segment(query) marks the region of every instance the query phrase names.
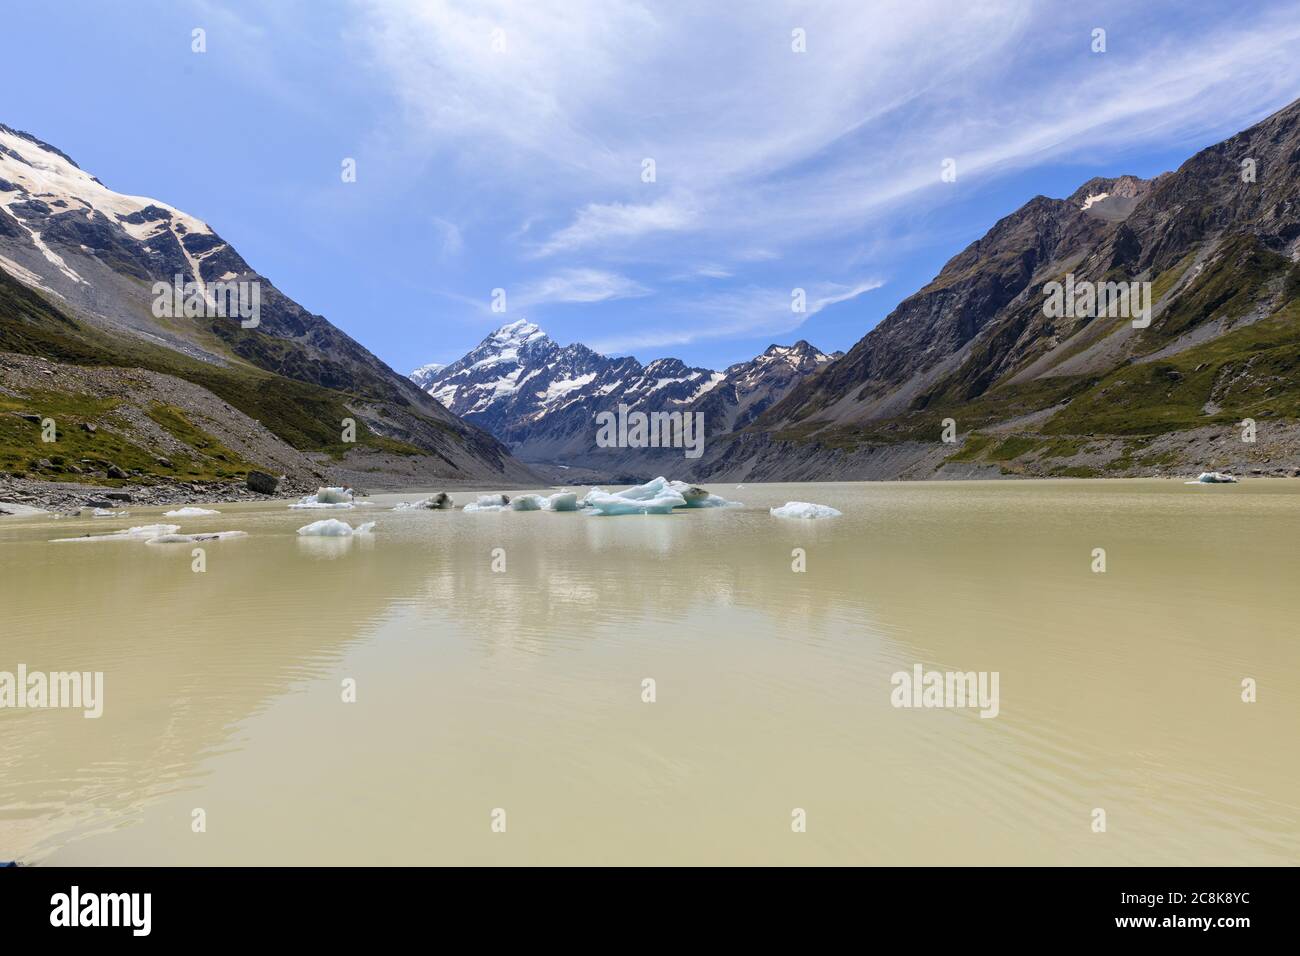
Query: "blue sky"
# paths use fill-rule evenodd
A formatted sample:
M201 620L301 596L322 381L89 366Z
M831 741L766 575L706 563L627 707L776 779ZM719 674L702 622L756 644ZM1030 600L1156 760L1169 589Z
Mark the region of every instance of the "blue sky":
M646 360L667 355L716 369L801 337L828 351L848 348L964 246L1037 193L1065 197L1092 175L1158 174L1300 96L1300 22L1295 3L1074 3L1022 0L705 4L583 0L455 3L430 0L230 1L6 3L5 101L0 121L46 139L117 191L158 198L205 220L289 296L334 322L398 370L456 359L504 321L530 318L556 338ZM191 52L191 30L206 30L207 53ZM490 311L495 288L506 289L506 314ZM356 159L357 182L342 182L343 159ZM807 312L790 309L794 288L806 290ZM1105 53L1091 51L1096 28L1105 29ZM792 50L794 30L804 30L806 53ZM655 182L642 181L645 159L655 160ZM940 176L949 157L956 163L955 183Z

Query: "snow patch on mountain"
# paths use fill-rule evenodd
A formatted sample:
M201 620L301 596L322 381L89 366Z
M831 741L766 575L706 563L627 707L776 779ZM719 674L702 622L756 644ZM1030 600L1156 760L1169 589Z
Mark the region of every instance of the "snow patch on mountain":
M438 363L428 363L413 370L408 377L415 385L423 390L427 390L429 385L433 379L446 365Z
M171 206L151 198L119 194L105 187L99 180L82 170L67 156L30 136L0 124L0 178L20 188L0 192L0 206L7 207L34 199L49 205L76 203L102 215L126 229L134 238L143 239L163 230L153 227L157 220L138 215L150 207L166 211L172 224L181 224L187 234L212 234L207 224ZM122 222L130 216L133 222Z
M61 294L45 285L39 275L33 272L4 256L0 255L0 266L20 281L29 286L43 292L56 295L63 298Z
M553 381L545 391L540 391L535 393L538 397L544 399L547 403L552 402L569 394L575 390L583 388L594 380L596 376L596 372L590 372L581 376Z

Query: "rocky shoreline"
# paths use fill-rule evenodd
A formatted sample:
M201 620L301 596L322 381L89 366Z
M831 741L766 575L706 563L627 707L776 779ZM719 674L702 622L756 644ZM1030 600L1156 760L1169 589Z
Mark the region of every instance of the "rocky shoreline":
M83 509L125 509L133 504L140 507L286 499L292 499L315 490L315 486L291 481L280 482L271 493L261 493L251 490L245 481L221 482L171 482L152 484L123 483L120 487L49 481L0 475L0 514L16 514L19 510L34 509L67 515L77 514ZM5 507L10 504L23 507L10 510Z
M260 479L228 481L166 481L146 483L124 482L117 486L43 480L0 473L0 517L43 512L74 516L84 509L126 510L130 507L178 506L279 500L292 501L317 491L320 482L291 477L278 479L258 473ZM535 485L507 482L455 480L411 482L410 487L433 484L449 490L494 488L511 490L534 487ZM368 496L368 491L357 487L357 495ZM374 492L405 489L373 488Z

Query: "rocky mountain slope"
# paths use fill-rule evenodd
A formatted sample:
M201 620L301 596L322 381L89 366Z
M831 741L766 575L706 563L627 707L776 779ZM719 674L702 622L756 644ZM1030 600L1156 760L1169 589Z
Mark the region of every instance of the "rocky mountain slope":
M1192 157L1177 170L1147 182L1130 176L1091 180L1066 199L1035 197L949 261L933 281L903 302L842 358L802 381L749 427L715 442L693 476L765 478L916 478L981 475L1137 475L1215 467L1281 473L1300 466L1295 424L1300 414L1300 100L1255 126ZM1149 322L1088 309L1081 292L1087 284L1138 282L1151 299ZM1053 281L1075 288L1077 308L1060 315L1044 305ZM958 441L943 442L944 419L954 419ZM1256 422L1255 442L1242 440L1244 419Z
M250 462L267 467L310 460L312 473L370 476L369 484L409 483L411 479L525 481L535 477L489 434L462 421L322 317L307 312L254 270L207 224L159 201L115 193L55 148L21 132L0 125L0 350L86 367L141 369L183 380L212 394L214 410L227 407L262 425L281 446ZM222 282L258 291L256 325L230 314L168 315L158 308L157 283L172 284L177 275L210 301ZM49 457L24 434L13 434L13 410L0 422L0 452L10 469L29 468ZM10 405L47 405L59 395L64 372L56 369L45 395L34 398L4 379L0 381ZM142 472L162 478L174 477L155 463L160 454L141 459ZM147 430L120 435L143 448L153 447ZM128 428L125 416L105 426L102 434ZM236 477L247 461L223 470Z
M707 437L747 424L802 379L832 359L803 341L787 347L772 345L763 355L720 372L687 366L676 358L659 359L643 365L633 357L608 358L578 343L560 347L534 323L520 320L497 329L463 358L445 367L423 366L409 377L455 413L501 438L523 461L566 465L597 476L633 477L661 467L680 474L685 467L681 450L610 448L598 447L596 414L626 406L632 412L703 412Z
M748 425L769 407L782 398L798 383L843 354L826 355L802 339L789 346L771 345L764 353L749 361L734 364L726 369L717 385L692 404L692 410L703 411L712 433L723 434Z

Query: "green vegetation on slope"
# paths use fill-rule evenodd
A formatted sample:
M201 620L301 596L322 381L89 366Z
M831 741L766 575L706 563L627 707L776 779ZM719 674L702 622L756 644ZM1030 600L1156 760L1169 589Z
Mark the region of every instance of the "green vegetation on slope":
M1187 289L1177 296L1149 332L1169 340L1212 318L1238 318L1258 307L1269 295L1266 287L1272 279L1280 278L1290 265L1287 259L1266 249L1252 236L1235 236L1225 240L1215 252L1212 263Z
M916 409L891 419L843 425L828 425L822 421L802 422L773 434L774 440L798 443L811 443L852 452L863 446L913 441L926 442L940 441L944 418L953 418L962 434L1063 403L1090 386L1096 378L1062 376L1006 386L966 402L948 396L940 403L921 409Z
M60 363L86 366L140 368L172 375L204 387L274 432L278 437L299 450L325 452L339 458L354 446L342 442L342 421L354 417L344 403L351 396L244 365L216 366L141 340L117 338L73 320L40 296L0 270L0 350L44 357ZM361 420L356 422L356 444L379 450L412 455L425 454L415 446L373 433Z
M54 390L31 391L22 399L0 394L0 470L112 486L125 482L106 477L110 464L127 472L139 471L147 475L165 475L188 480L240 479L254 466L220 443L217 439L192 424L178 407L153 402L147 412L151 419L175 438L194 449L193 455L175 453L159 444L146 447L123 436L130 431L129 424L116 413L123 401ZM39 414L58 423L54 442L42 441L42 424L20 418L21 413ZM81 426L85 424L97 425L94 433Z
M1245 417L1300 419L1300 300L1294 300L1275 314L1161 361L1124 366L1112 372L1051 419L1042 430L1050 434L1096 434L1129 435L1157 434L1208 425L1238 422Z

